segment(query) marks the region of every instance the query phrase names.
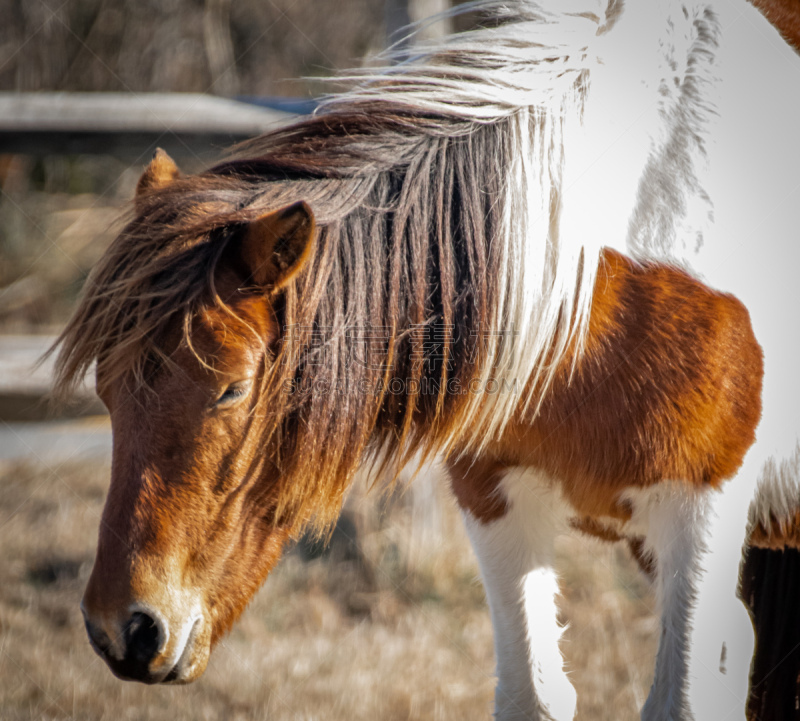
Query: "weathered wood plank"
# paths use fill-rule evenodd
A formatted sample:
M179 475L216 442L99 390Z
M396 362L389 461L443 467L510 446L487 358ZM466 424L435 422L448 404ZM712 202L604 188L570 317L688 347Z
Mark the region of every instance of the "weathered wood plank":
M183 93L38 93L0 93L0 153L20 153L38 155L57 154L105 153L133 159L147 156L157 147L162 147L173 156L209 158L231 144L257 135L291 121L296 116L288 112L207 95Z

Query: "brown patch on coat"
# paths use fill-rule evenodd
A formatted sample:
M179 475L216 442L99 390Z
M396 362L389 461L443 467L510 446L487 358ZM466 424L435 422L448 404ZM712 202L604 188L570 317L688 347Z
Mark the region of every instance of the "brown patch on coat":
M637 563L641 571L653 582L656 578L656 564L654 556L646 551L644 538L639 537L626 538L629 549L634 559Z
M755 7L759 9L767 19L780 33L785 40L796 50L800 52L800 3L796 0L750 0Z
M520 413L499 440L489 446L486 457L508 466L537 467L559 481L566 499L581 517L630 519L631 508L618 500L625 489L651 486L665 480L682 480L688 485L715 488L736 472L753 440L761 412L762 352L753 334L747 309L732 295L716 292L677 268L657 263L638 264L611 250L605 250L597 277L585 351L573 366L574 352L566 354L534 420L530 413Z
M580 532L608 542L617 542L625 539L624 535L620 534L617 530L595 518L585 516L583 517L570 519L569 525L575 530Z
M506 470L506 465L492 459L482 458L474 460L468 457L462 457L454 461L448 461L447 465L452 489L460 508L471 513L474 517L485 524L504 516L507 510L507 500L498 486Z
M641 570L649 579L654 580L656 571L654 557L646 551L644 538L637 536L629 536L621 533L599 519L588 517L570 519L570 526L575 530L607 542L626 541L632 556Z

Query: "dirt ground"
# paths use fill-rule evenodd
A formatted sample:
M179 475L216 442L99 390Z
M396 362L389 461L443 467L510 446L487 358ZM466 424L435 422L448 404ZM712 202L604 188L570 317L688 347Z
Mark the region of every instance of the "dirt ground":
M386 502L357 485L347 505L347 520L327 553L306 543L289 552L230 635L217 647L205 676L187 687L149 687L117 681L88 646L78 606L92 563L97 528L109 474L105 461L75 463L7 465L0 472L0 717L5 720L83 719L175 721L179 719L322 719L329 721L436 719L489 719L494 685L491 628L475 563L455 508L439 484L424 482ZM633 721L650 684L657 630L650 593L625 549L571 537L560 546L563 568L564 622L569 625L562 644L579 696L579 719L586 721Z

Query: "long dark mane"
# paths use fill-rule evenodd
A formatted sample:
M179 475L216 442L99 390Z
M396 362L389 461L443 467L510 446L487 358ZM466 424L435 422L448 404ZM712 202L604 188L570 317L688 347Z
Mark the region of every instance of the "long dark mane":
M183 324L205 303L214 302L208 291L225 245L246 222L301 198L311 205L318 220L319 233L312 262L286 291L279 310L284 335L263 391L269 397L272 420L264 431L282 437L283 474L299 492L299 478L325 488L329 498L340 497L345 481L335 470L357 466L370 442L414 453L422 440L413 421L421 417L447 425L453 411L446 388L456 380L465 387L483 362L480 339L473 330L493 325L489 310L495 302L501 249L488 241L497 234L503 178L499 172L508 151L496 126L465 127L448 118L417 117L387 103L356 114L317 117L259 139L243 155L199 175L179 180L138 200L137 211L92 274L80 307L61 337L57 384L64 391L96 361L104 365L106 383L131 374L143 382L144 364L168 328ZM424 384L427 393L406 393L399 390ZM339 477L326 483L324 469ZM291 509L305 516L310 509Z

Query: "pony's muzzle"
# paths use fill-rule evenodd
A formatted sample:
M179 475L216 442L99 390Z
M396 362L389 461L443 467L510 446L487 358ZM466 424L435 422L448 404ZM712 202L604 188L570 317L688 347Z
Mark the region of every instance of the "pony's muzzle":
M122 623L102 623L99 619L94 621L82 603L85 626L92 646L118 678L150 684L163 683L180 683L190 681L204 669L207 656L200 638L203 622L201 617L190 618L171 638L168 622L152 609L143 610L137 607Z

